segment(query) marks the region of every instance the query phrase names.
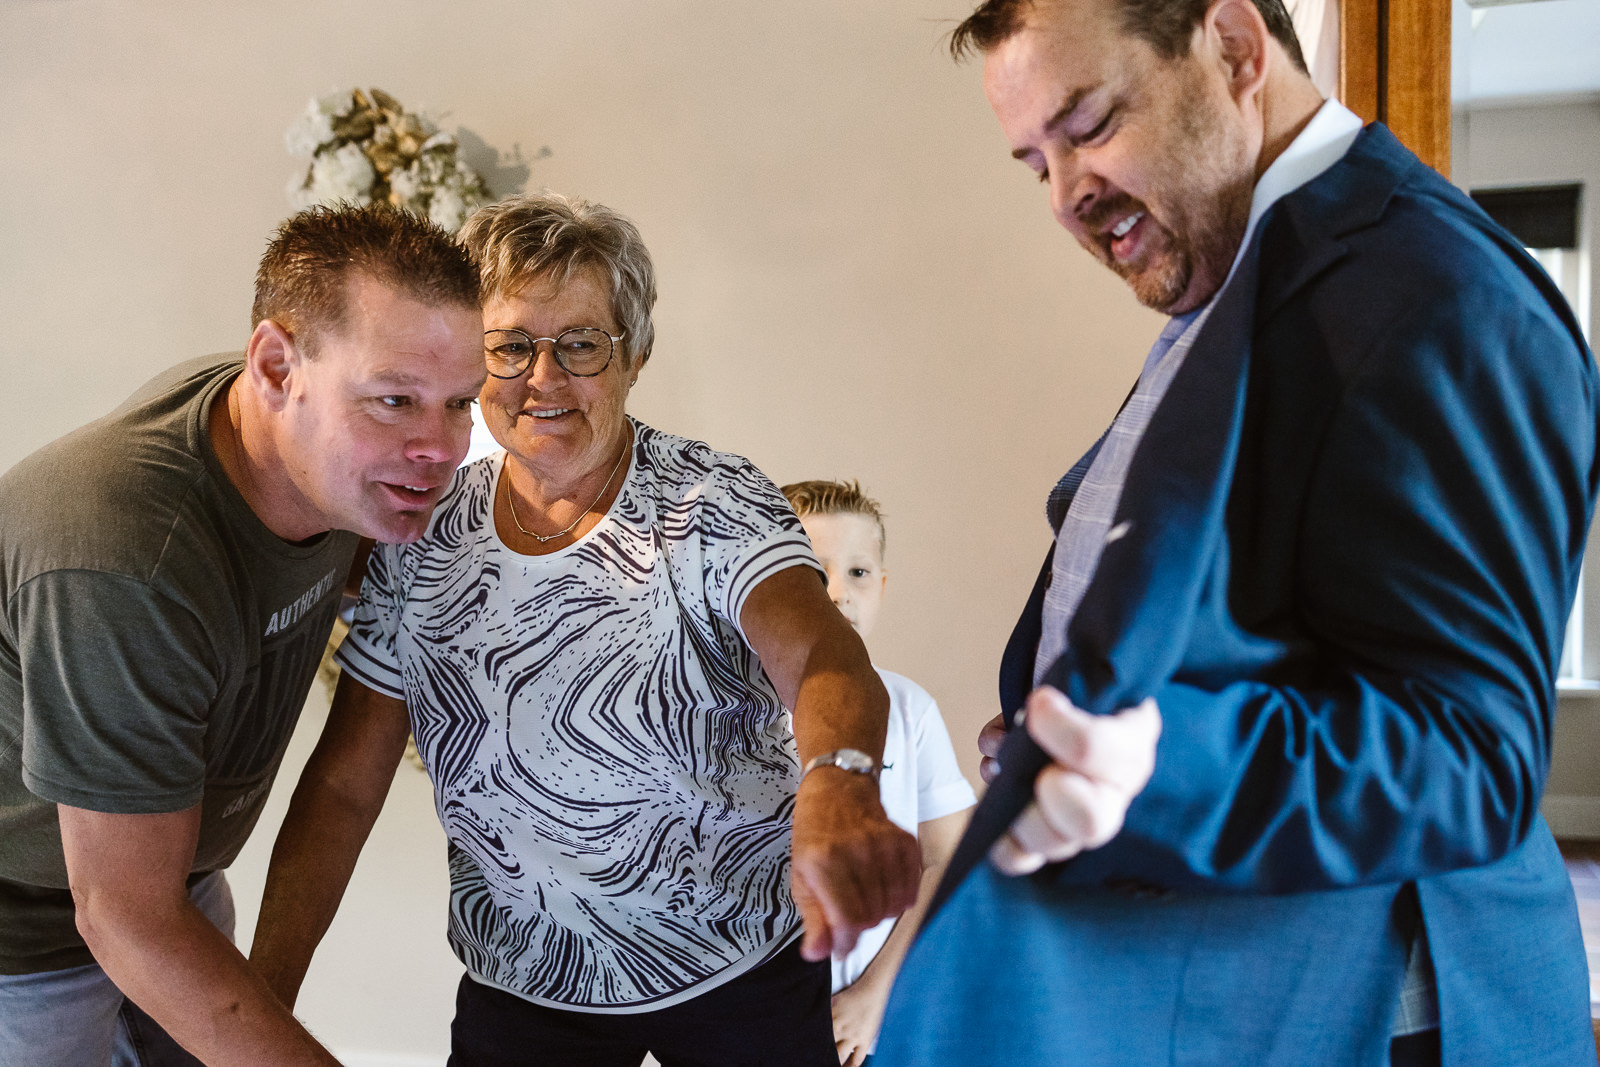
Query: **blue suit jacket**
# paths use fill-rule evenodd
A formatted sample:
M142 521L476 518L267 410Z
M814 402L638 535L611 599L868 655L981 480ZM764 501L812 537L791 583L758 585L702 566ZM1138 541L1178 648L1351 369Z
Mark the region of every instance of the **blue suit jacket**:
M1086 710L1105 714L1154 696L1165 722L1154 774L1111 844L1025 879L1003 879L981 857L1027 800L1043 754L1015 730L931 917L896 983L875 1063L1383 1064L1413 925L1423 923L1437 972L1445 1064L1594 1063L1585 963L1570 884L1537 808L1549 764L1555 671L1596 490L1600 381L1560 294L1510 237L1376 125L1336 165L1272 208L1148 428L1130 468L1116 518L1129 532L1110 544L1070 626L1068 650L1045 677ZM1003 659L1000 698L1009 715L1031 689L1048 561Z

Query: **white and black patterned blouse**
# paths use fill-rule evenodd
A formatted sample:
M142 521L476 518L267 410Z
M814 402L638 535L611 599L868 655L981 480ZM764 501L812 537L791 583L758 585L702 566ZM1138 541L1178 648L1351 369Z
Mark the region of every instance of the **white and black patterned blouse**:
M787 887L790 823L799 767L788 715L737 625L745 597L765 578L792 565L818 566L798 521L775 486L748 461L634 422L635 442L623 487L607 515L576 544L548 556L526 556L507 550L494 531L492 508L503 452L459 470L426 535L413 545L378 547L340 662L358 681L405 701L450 845L450 941L471 974L538 1003L590 1011L650 1011L694 996L753 967L790 940L799 922Z

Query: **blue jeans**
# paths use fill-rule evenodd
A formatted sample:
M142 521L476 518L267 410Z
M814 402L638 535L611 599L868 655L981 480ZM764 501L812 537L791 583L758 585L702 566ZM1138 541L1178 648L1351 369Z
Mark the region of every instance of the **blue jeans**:
M62 970L22 975L0 975L0 1064L36 1067L197 1067L200 1062L179 1047L157 1024L121 993L96 963ZM190 891L191 901L220 929L232 939L235 917L231 892L221 871L197 881Z

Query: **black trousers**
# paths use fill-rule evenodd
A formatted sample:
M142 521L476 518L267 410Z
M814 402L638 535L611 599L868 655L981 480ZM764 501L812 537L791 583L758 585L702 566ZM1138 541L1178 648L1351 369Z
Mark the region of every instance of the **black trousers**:
M827 962L811 963L800 958L798 939L772 959L753 970L684 1003L654 1011L625 1014L600 1014L544 1007L464 976L459 987L449 1067L638 1067L648 1051L665 1067L838 1067L838 1058L833 1038L830 1005L831 970Z

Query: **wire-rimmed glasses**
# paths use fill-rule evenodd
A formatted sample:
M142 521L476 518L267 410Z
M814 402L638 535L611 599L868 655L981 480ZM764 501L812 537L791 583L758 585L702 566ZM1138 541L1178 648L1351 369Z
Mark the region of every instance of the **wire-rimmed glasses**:
M626 334L612 336L600 328L582 327L567 330L555 337L533 337L520 329L498 329L484 332L488 372L495 377L506 379L516 378L526 373L533 362L540 342L550 341L556 362L568 373L580 377L593 377L606 369L614 353L615 346Z

